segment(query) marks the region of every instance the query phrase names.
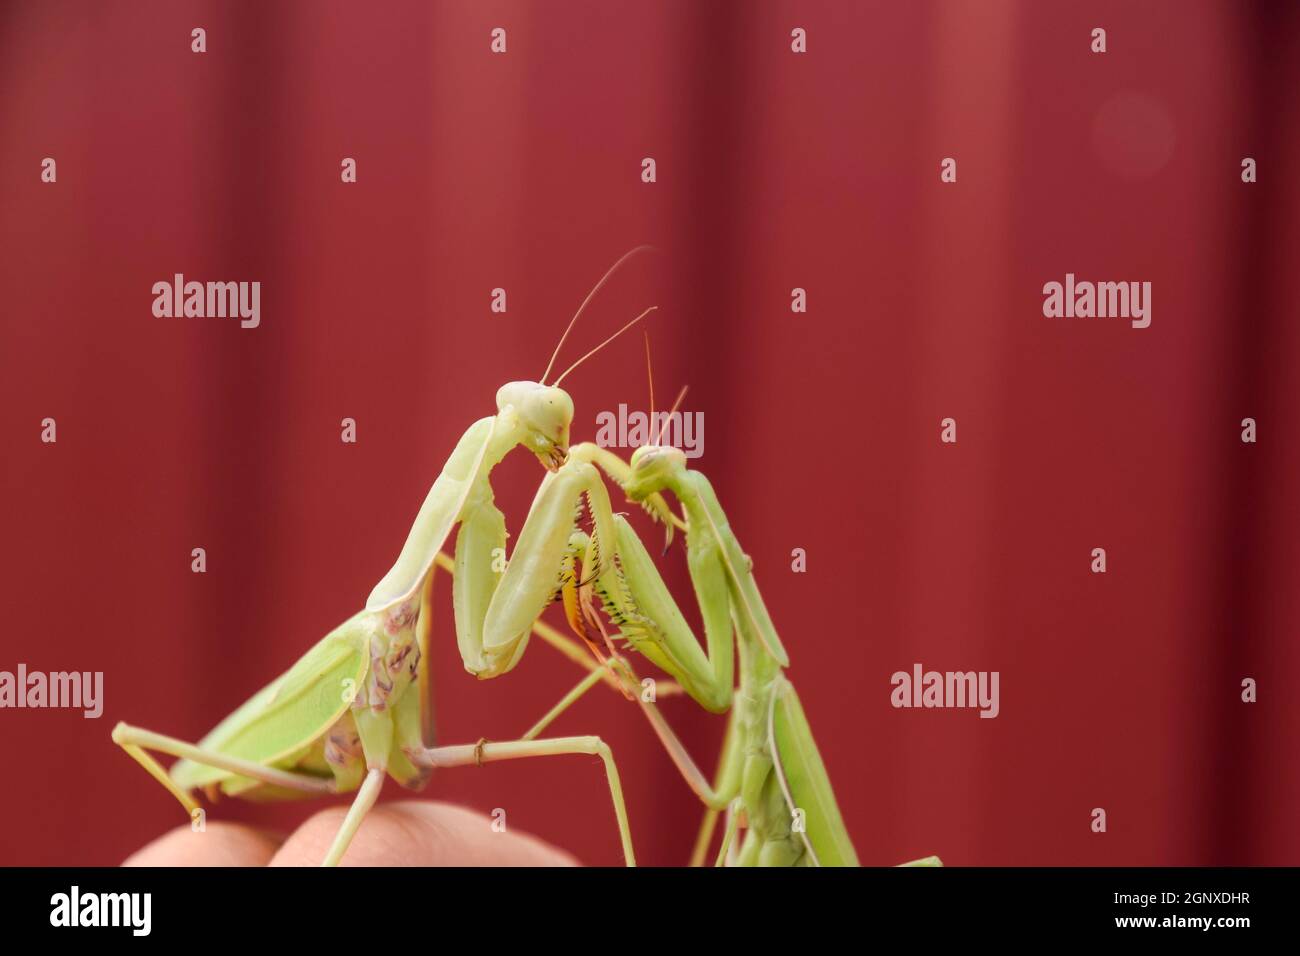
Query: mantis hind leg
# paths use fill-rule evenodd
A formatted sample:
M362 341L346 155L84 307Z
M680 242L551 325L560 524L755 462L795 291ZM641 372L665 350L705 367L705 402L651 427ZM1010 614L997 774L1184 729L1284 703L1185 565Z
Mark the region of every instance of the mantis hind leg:
M178 739L159 734L119 722L112 731L112 739L172 794L190 814L199 807L198 803L175 782L148 751L164 753L275 786L280 786L308 793L326 794L335 792L334 780L269 767L216 751L205 749Z
M199 803L186 791L180 788L170 777L158 761L147 751L135 744L118 741L123 750L143 767L146 771L178 800L189 815L193 815L200 807Z
M732 852L741 814L743 808L740 798L736 798L729 806L727 812L727 822L723 837L715 861L715 867L721 867L728 864ZM697 845L697 851L701 858L707 849L707 842L702 846ZM716 820L717 811L710 810L709 814ZM692 865L701 865L693 861Z
M737 724L737 712L734 708L729 714L727 731L723 743L715 776L714 793L724 797L730 793L734 793L741 767L739 750ZM690 867L703 867L721 809L706 802L706 809L703 815L690 861ZM720 866L734 836L735 822L740 810L739 800L733 799L727 808L727 824L718 858Z

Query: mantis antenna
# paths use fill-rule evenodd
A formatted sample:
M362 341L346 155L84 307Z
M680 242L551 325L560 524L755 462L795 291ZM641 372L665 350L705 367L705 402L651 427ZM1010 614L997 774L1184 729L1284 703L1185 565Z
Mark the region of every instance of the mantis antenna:
M647 372L649 389L650 422L655 422L655 407L650 345L648 331L643 330L646 355Z
M550 373L556 359L568 335L585 308L612 275L618 270L621 265L633 256L644 251L654 251L655 247L644 244L633 248L622 256L610 267L593 288L581 304L563 333L555 349L543 375L539 381L543 383Z
M671 416L677 412L689 388L689 385L684 385L680 391L671 409L659 427L654 444L657 446L661 444L663 433L667 426L671 421Z
M558 387L565 377L587 359L594 355L628 329L640 321L652 312L657 310L658 306L651 306L597 346L584 355L567 369L552 383L552 387Z

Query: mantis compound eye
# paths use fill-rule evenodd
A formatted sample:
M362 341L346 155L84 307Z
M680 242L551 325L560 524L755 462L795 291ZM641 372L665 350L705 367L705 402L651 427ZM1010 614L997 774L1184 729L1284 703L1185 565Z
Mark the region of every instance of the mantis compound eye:
M558 444L561 440L567 446L568 431L574 415L574 408L572 400L568 394L559 388L542 386L528 396L524 406L524 414L532 425Z

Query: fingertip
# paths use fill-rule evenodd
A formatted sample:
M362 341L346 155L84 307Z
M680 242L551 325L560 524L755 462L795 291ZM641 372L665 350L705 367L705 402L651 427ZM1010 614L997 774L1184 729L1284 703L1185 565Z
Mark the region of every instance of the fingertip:
M206 824L202 830L195 830L191 825L182 825L164 834L131 855L122 863L122 867L162 866L173 867L206 866L263 866L269 863L279 847L280 838L244 825L214 821Z
M490 817L466 808L434 801L407 801L381 804L367 815L342 861L342 866L576 866L578 862L570 855L529 834L501 830ZM309 866L320 865L346 816L346 807L333 807L315 814L284 842L269 863L273 866Z

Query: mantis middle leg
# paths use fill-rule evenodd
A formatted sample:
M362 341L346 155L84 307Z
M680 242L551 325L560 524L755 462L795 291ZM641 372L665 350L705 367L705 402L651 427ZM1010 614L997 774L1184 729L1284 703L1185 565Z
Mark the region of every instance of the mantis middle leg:
M626 864L635 867L635 857L621 782L611 748L598 736L578 736L496 742L429 748L409 754L413 762L433 768L449 768L531 757L583 754L599 756L604 766L611 798L615 811Z

